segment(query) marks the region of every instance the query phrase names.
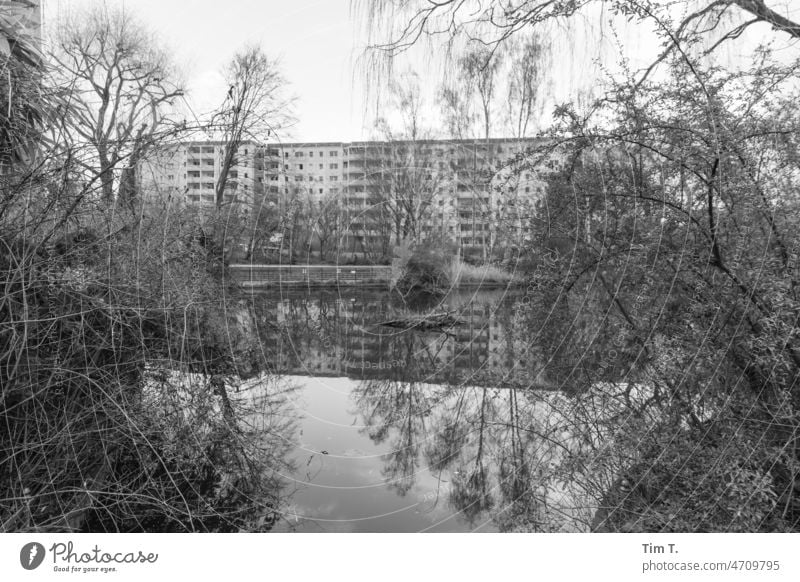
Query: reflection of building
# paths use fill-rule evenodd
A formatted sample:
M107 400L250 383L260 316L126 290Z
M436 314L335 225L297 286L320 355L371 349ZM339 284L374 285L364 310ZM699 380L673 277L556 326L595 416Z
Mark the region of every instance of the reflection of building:
M383 296L353 293L353 297L321 294L294 298L265 298L259 303L258 312L265 329L273 330L263 338L279 372L328 376L346 376L359 379L395 379L399 377L432 383L464 382L477 385L489 382L506 383L518 380L533 360L513 328L512 297L489 297L466 304L455 298L448 308L455 309L462 324L445 333L402 331L378 325L383 321L397 317L400 311L390 307Z
M300 200L316 209L334 207L342 216L343 232L337 237L344 252L357 252L409 236L418 240L435 239L454 243L463 249L488 247L498 244L515 247L523 241L522 226L544 185L531 170L523 168L518 160L523 152L535 144L533 140L490 139L486 140L452 140L289 143L261 146L251 143L243 144L238 155L237 176L226 200L243 204L253 203L253 192L265 193L268 201L279 210L285 210ZM178 193L189 205L210 206L214 203L213 193L222 158L222 143L209 141L188 143L165 149L158 157L142 164L143 181L152 191Z

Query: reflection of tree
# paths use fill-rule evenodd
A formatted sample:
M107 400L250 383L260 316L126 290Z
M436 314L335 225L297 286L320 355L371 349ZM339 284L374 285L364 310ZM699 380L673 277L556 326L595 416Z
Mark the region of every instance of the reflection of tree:
M405 495L415 482L415 474L419 466L420 443L427 438L426 420L434 403L422 386L414 383L408 383L389 380L369 380L361 383L354 393L355 400L364 417L365 431L373 442L381 443L393 436L390 443L391 452L384 456L386 462L383 473L389 487L394 489L401 495Z
M591 518L590 501L600 499L622 464L611 454L601 455L602 443L607 442L625 409L619 407L619 393L574 395L531 389L531 342L538 330L520 325L503 305L489 302L482 306L454 305L457 315L466 323L448 334L385 330L373 325L407 306L389 305L368 294L348 296L318 294L312 297L296 297L286 300L286 335L291 339L293 352L300 358L318 348L342 350L331 357L348 362L347 373L362 379L352 393L367 436L374 442L387 445L390 451L383 459L383 476L390 488L405 496L418 481L415 474L428 471L448 484L448 505L472 523L492 520L499 529L521 531L572 531L585 528ZM558 365L568 373L568 357ZM592 465L593 459L602 459L603 467ZM489 356L501 366L489 367ZM558 358L561 351L543 351ZM563 320L569 321L569 312L565 310Z
M442 418L438 429L434 432L431 443L425 452L426 459L432 472L439 473L450 468L457 459L466 445L468 437L467 424L461 421L461 414L464 409L464 398L467 392L462 390L453 409L452 416L446 415Z
M500 530L530 531L573 531L585 528L589 518L583 509L597 490L595 483L603 476L592 473L585 460L598 450L590 443L589 433L596 428L590 407L580 407L564 395L516 389L499 389L441 385L425 385L385 380L360 383L356 396L356 403L363 416L367 433L376 442L390 442L393 451L385 457L384 477L403 495L414 485L414 473L427 470L450 482L448 504L471 524L491 519ZM572 418L571 433L564 435L564 418ZM573 451L580 460L576 462L571 455Z
M481 392L481 402L477 418L477 427L474 435L477 439L477 451L474 462L456 474L450 496L450 504L464 515L471 524L475 521L478 516L492 507L493 501L489 491L485 461L486 448L487 408L489 404L487 400L487 389L483 388Z
M506 394L508 402L508 427L507 436L511 442L501 448L499 463L499 489L501 501L498 519L500 528L504 530L517 528L530 531L541 531L535 513L537 506L527 448L536 444L524 440L521 425L523 421L520 414L517 389L509 389Z

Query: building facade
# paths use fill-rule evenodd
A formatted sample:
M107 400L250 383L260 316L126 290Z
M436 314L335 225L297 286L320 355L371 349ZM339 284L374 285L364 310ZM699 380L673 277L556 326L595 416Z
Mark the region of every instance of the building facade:
M253 207L286 216L302 206L305 218L314 222L308 246L321 245L333 222L338 251L360 254L385 254L388 248L405 240L447 242L468 252L486 255L488 248L521 246L525 239L524 227L544 186L540 176L521 165L526 151L536 143L532 140L490 139L486 140L453 140L284 143L261 145L251 142L242 144L230 173L224 204L246 214ZM187 142L165 149L140 166L141 183L147 192L178 197L191 207L214 208L215 190L224 155L222 142Z

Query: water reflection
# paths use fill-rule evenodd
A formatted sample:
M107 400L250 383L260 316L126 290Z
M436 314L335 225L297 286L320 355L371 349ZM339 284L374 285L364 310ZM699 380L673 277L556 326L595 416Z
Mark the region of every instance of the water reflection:
M494 385L531 385L535 376L533 347L525 338L524 320L517 316L519 293L507 290L452 293L441 301L408 305L390 294L368 291L349 290L340 292L293 293L256 295L252 300L252 307L267 359L278 373L323 376L344 376L356 379L388 379L434 383ZM395 329L380 324L399 318L434 312L449 312L460 321L458 326L433 331Z

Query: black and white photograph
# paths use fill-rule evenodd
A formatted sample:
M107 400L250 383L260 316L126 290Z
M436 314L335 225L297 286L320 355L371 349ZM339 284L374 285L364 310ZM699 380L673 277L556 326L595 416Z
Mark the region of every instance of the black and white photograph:
M8 580L38 567L57 572L148 561L149 534L257 534L262 548L285 535L323 545L338 534L412 534L408 542L436 546L439 533L538 534L614 534L619 543L635 534L796 534L800 529L800 1L783 0L0 0L0 533L13 544ZM729 555L732 564L699 567L764 580L787 573L759 541L753 556ZM639 574L657 569L650 556L677 561L677 546L646 535L634 544ZM81 540L85 533L112 545L120 534L142 534L115 554Z

